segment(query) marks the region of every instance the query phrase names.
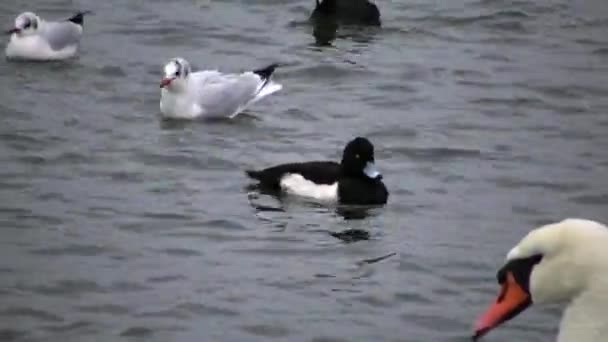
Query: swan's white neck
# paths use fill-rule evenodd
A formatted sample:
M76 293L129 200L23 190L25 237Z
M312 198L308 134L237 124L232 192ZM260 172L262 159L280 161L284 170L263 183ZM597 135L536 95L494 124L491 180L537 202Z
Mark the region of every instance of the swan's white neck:
M608 290L606 282L602 282L575 298L565 310L560 325L560 331L558 337L557 342L589 342L604 341L608 339Z

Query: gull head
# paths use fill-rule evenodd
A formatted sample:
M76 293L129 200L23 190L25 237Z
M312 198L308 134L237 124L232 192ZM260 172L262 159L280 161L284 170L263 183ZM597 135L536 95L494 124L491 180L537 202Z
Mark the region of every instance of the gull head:
M190 64L186 60L182 58L177 57L170 60L164 67L164 74L162 79L160 83L160 88L164 88L170 90L174 90L178 91L183 88L188 77L191 71Z
M39 27L41 19L35 14L31 12L24 12L18 16L15 20L14 27L6 32L9 34L16 34L21 36L25 36L35 34Z

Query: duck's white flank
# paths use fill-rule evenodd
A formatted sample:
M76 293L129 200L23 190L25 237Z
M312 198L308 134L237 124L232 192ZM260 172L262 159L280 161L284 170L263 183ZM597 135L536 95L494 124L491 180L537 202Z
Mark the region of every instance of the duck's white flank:
M309 180L305 179L302 175L293 173L295 174L287 174L283 176L280 182L281 188L287 193L326 202L337 202L338 198L338 183L336 182L330 185L322 184L317 184Z

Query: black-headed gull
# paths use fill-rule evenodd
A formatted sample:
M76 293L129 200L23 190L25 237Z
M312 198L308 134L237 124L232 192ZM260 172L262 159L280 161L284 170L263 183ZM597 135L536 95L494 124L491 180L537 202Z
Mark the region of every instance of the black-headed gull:
M216 70L211 70L192 72L189 62L182 58L173 58L164 66L164 75L160 84L161 90L160 109L164 118L187 119L193 119L199 117L224 117L231 118L237 115L254 103L269 95L282 89L282 85L272 81L271 76L277 65L273 64L264 68L239 74L224 74Z
M60 60L73 57L77 52L79 43L83 32L83 16L91 12L85 11L78 13L63 21L53 22L44 20L32 12L26 12L21 14L15 19L15 23L13 28L7 31L11 36L5 52L7 58L15 59L38 60L42 61L47 60Z

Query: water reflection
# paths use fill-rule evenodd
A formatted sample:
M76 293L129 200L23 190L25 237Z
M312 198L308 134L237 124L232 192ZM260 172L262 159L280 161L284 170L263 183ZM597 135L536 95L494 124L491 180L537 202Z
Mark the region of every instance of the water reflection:
M329 1L318 2L309 19L313 27L313 35L318 46L330 46L333 41L337 38L351 39L358 42L368 42L372 37L368 34L361 35L362 32L370 32L362 29L372 27L379 28L381 24L379 11L375 4L371 3L366 0L327 0Z
M339 25L335 19L329 18L325 20L313 20L313 37L315 38L315 42L317 46L331 46L333 41L336 39L337 32Z
M336 238L341 240L346 243L350 243L365 240L370 240L370 234L368 231L360 229L348 229L343 231L335 232L330 232L330 235Z
M382 206L340 206L336 208L336 213L340 216L347 220L359 220L367 218L371 215L375 215L374 209L382 208Z
M367 44L372 42L376 35L380 31L380 27L373 27L349 24L342 24L334 18L324 18L311 21L313 29L312 34L315 40L315 45L323 47L324 46L332 46L332 43L337 39L353 40L354 42Z
M245 191L248 195L250 205L257 211L264 212L271 211L278 212L276 211L284 212L286 208L293 204L306 206L314 208L330 208L336 214L346 220L361 220L379 214L377 209L381 209L385 206L338 205L324 205L317 202L300 197L288 195L278 189L267 187L257 183L253 183L245 186ZM268 196L277 201L277 205L273 206L261 203L260 200L264 196ZM362 239L363 235L357 232L346 232L347 235L351 234L355 234L357 238ZM366 238L365 239L369 238L369 234Z

